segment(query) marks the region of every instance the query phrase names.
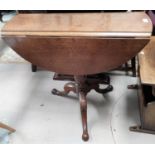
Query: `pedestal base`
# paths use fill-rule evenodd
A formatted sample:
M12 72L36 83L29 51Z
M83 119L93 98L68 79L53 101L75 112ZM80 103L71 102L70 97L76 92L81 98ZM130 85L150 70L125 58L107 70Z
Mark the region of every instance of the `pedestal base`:
M89 137L87 126L87 98L86 100L87 93L88 93L93 89L97 92L101 94L104 94L109 92L113 90L113 88L110 84L110 80L109 76L107 76L103 74L98 75L90 76L68 76L68 78L72 79L70 80L75 82L70 82L66 84L65 83L64 90L62 91L58 91L60 90L54 89L52 90L52 94L61 96L68 95L71 91L77 94L78 94L79 98L81 112L82 120L83 131L82 138L84 141L88 141ZM60 78L63 79L63 75L57 76L59 75L55 75L54 78L60 80ZM108 86L104 89L101 89L100 86L100 84L104 84ZM65 78L67 78L67 75L64 75Z

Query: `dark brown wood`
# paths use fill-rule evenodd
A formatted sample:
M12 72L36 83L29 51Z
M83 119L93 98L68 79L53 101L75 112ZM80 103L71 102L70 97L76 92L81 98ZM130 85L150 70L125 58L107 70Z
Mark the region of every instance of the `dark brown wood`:
M80 107L81 112L82 120L83 131L82 138L84 141L88 141L89 137L87 126L87 102L86 95L83 91L79 91L79 95Z
M93 89L97 92L103 94L107 93L113 90L113 88L110 84L110 79L107 75L101 74L96 74L98 75L84 76L74 76L74 80L75 82L70 82L66 84L65 83L64 90L62 91L58 91L60 90L54 89L52 90L52 94L61 96L65 96L69 94L71 91L78 94L79 98L81 113L82 121L83 131L82 138L85 142L86 141L90 138L89 137L87 126L87 98L86 100L87 93L88 93ZM72 77L70 76L69 75L67 79L67 75L64 75L56 74L54 77L56 81L57 78L59 81L61 77L64 81L63 75L67 80L71 79L69 80L73 81ZM108 86L104 89L100 89L100 84L104 84L103 83L107 85Z
M87 78L84 76L74 76L77 86L79 98L80 103L80 107L82 119L83 132L82 137L83 140L86 141L90 138L89 137L87 126L87 101L86 97L87 93L91 90L89 89L91 88L87 87L87 81L86 83Z
M82 13L84 14L76 13L70 13L64 14L60 13L44 14L20 14L15 17L3 27L2 32L2 36L7 43L16 51L22 56L26 59L34 64L43 68L63 74L78 75L94 74L107 71L115 68L123 64L129 60L133 57L145 46L149 39L147 39L151 34L152 27L151 22L147 15L142 12L135 12L133 13Z
M136 57L135 57L131 59L131 63L132 73L133 77L136 77Z
M78 75L83 75L94 74L111 70L123 64L136 55L138 51L139 51L148 43L149 39L145 39L138 38L140 39L124 38L82 38L84 37L78 38L79 37L72 38L64 37L66 38L48 37L20 37L4 36L3 38L9 46L17 52L23 57L27 60L40 67L45 68L52 71L63 74ZM121 53L123 49L123 54Z
M128 74L128 72L131 71L132 72L132 76L135 77L136 77L137 70L136 65L136 57L133 57L132 59L124 64L117 68L115 69L121 71L125 71L126 73L127 76ZM130 65L129 63L130 61Z
M64 90L65 91L60 91L56 89L53 89L52 92L53 95L63 96L68 95L71 91L75 93L77 93L75 83L71 82L70 82L66 84L65 83Z
M37 66L32 64L31 65L32 72L36 72L37 70Z
M109 78L108 74L104 73L98 73L100 74L90 75L85 76L87 77L87 81L89 81L89 83L93 83L91 82L95 83L106 84L110 84L110 76ZM61 74L55 73L53 79L54 80L59 80L64 81L62 80L67 81L75 81L74 76L72 75Z
M67 75L55 73L53 77L53 80L68 81L74 81L74 76L72 75Z

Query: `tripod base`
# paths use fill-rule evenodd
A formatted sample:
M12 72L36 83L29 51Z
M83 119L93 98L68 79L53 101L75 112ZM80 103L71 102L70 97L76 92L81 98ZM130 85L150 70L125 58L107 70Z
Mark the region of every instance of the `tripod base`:
M87 125L87 101L86 97L89 92L93 89L97 92L101 94L104 94L109 92L113 90L113 88L110 84L110 80L109 76L103 75L102 73L102 78L98 78L100 77L98 75L90 76L68 76L68 78L72 79L70 80L75 82L70 82L66 84L65 83L64 90L62 91L58 91L60 90L54 89L52 90L52 94L62 96L67 95L71 92L78 94L79 98L80 106L82 121L83 131L82 138L84 141L88 141L89 137ZM101 89L100 86L100 84L104 84L108 86L104 89ZM58 80L63 79L63 75L58 76L57 74L55 77L55 80L57 76ZM67 79L67 78L66 74L64 77Z

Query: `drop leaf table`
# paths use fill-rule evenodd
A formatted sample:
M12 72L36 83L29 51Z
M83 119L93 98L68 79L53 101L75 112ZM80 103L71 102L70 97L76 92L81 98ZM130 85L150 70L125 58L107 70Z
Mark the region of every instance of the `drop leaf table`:
M123 13L70 13L62 14L64 13L41 14L18 14L2 28L2 36L6 43L14 50L24 58L33 64L44 68L48 70L56 72L55 78L58 79L62 74L73 81L64 86L64 91L59 91L55 88L52 92L57 95L66 95L71 91L78 94L79 97L82 119L83 130L82 139L86 141L90 138L89 137L87 126L87 103L86 96L89 91L93 89L102 94L106 93L112 90L109 77L106 75L101 73L109 71L123 64L135 56L139 52L140 52L149 41L152 30L152 24L148 16L143 12L127 12ZM100 89L99 85L100 83L108 85L105 89Z

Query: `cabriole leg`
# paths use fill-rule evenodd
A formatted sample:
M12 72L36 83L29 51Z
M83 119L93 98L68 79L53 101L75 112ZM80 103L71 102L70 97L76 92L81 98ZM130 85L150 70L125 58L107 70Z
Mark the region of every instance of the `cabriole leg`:
M77 85L78 94L79 96L80 108L81 112L82 122L83 131L82 138L84 141L88 141L89 137L87 126L87 101L86 97L87 93L91 90L91 87L88 87L87 78L86 76L74 76L75 81Z
M89 137L87 126L87 103L86 96L83 92L79 92L79 96L80 106L82 121L83 131L82 138L84 141L88 141Z
M75 93L76 93L76 87L75 83L71 82L66 84L65 83L64 90L65 91L60 91L56 89L54 89L52 90L52 94L62 96L68 95L71 91Z

